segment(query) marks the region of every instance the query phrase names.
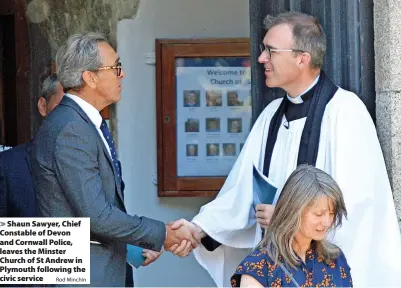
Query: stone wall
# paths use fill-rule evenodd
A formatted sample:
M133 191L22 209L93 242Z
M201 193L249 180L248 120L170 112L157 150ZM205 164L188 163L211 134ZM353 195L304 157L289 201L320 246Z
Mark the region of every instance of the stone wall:
M381 143L391 183L400 226L401 226L401 60L401 0L374 0L374 25L375 47L376 101L376 106L377 128L379 139Z
M135 17L138 10L139 0L45 0L31 0L27 5L27 14L29 21L38 25L42 33L46 35L51 48L51 52L53 57L60 46L70 35L87 31L91 31L100 32L106 35L112 44L116 47L116 33L118 21L126 18L130 19Z
M112 45L116 48L117 44L116 34L118 21L124 19L132 19L136 17L140 1L138 0L26 0L26 11L30 33L31 63L31 112L32 123L31 127L32 135L34 135L41 123L41 118L36 107L37 99L40 89L42 75L49 69L59 47L73 34L91 31L103 33L109 40ZM114 135L116 133L115 107L111 104L110 109L110 125Z

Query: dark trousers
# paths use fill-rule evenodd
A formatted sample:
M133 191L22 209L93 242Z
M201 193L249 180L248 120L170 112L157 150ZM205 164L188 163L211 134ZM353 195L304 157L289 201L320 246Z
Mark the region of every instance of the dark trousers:
M134 287L133 274L133 270L132 266L127 263L126 264L126 274L125 287Z

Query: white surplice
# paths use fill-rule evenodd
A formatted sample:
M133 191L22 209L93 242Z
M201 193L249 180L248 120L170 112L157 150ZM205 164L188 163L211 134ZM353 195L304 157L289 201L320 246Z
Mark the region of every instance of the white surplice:
M348 214L348 218L334 236L333 240L344 252L350 266L354 287L382 286L401 286L401 239L390 185L381 149L373 122L363 102L353 93L340 88L326 107L322 122L318 156L316 166L328 173L337 181L343 193ZM201 245L193 251L196 259L211 275L218 287L230 286L230 279L239 263L261 241L261 229L256 220L252 206L252 168L253 162L262 172L266 143L270 121L283 99L277 99L267 106L254 125L243 148L226 181L216 199L203 206L193 221L215 240L223 244L214 251L208 251ZM291 122L288 130L282 124L279 130L272 157L269 177L277 186L281 190L287 178L296 168L300 141L306 117Z

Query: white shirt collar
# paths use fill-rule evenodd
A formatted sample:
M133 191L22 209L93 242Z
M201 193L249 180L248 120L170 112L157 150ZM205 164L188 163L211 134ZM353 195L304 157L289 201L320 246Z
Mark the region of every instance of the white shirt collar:
M94 125L95 125L99 130L102 123L102 116L101 116L99 111L93 106L81 98L77 96L72 94L66 93L65 95L67 96L77 103L80 107L87 115Z
M318 81L320 77L320 74L319 74L311 85L302 93L296 97L295 98L291 97L287 94L287 97L292 103L297 104L303 103L302 97L301 96L308 92L311 89L315 86Z

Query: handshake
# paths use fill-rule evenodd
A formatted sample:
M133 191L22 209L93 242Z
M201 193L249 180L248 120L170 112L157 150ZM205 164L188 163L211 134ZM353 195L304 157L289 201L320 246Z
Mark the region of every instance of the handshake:
M169 222L166 226L167 235L165 239L164 246L165 250L171 252L175 255L180 257L184 257L188 255L192 250L198 246L202 238L206 236L202 229L196 225L184 219L181 219L174 222Z

